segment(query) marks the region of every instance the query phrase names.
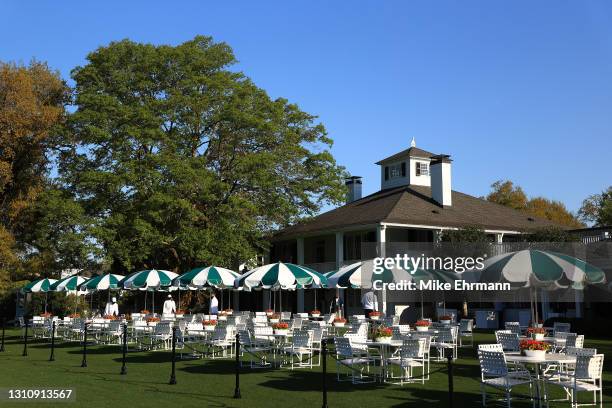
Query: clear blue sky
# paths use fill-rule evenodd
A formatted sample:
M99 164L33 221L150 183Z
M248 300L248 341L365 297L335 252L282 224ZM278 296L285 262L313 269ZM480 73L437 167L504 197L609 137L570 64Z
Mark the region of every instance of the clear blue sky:
M523 1L504 2L352 1L260 1L204 2L172 1L36 2L10 1L0 4L0 60L28 62L32 57L46 61L68 78L71 68L84 63L86 53L111 41L126 38L143 42L178 44L200 33L231 44L240 62L239 67L273 97L284 96L320 118L335 141L332 153L353 174L363 176L366 194L379 188L379 174L374 162L407 147L413 135L419 148L453 155L453 188L474 195L486 195L493 180L510 179L522 186L529 196L540 195L565 202L571 210L577 210L583 198L612 184L612 3L604 1Z

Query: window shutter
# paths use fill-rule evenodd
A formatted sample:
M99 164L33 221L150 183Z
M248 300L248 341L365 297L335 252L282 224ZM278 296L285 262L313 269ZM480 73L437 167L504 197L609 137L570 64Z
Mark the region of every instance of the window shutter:
M404 177L406 176L406 164L407 163L403 162L401 164L401 176Z
M385 166L384 173L385 171L384 179L387 180L389 179L389 167L387 166Z

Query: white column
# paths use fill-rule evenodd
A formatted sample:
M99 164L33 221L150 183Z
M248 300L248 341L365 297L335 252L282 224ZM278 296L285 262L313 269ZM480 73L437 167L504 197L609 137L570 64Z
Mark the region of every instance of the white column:
M583 292L579 290L575 290L575 317L578 318L582 318L582 305L584 300L583 293Z
M336 270L340 268L343 264L344 258L344 232L335 232L335 264ZM344 309L342 312L343 317L346 313L347 307L346 303L345 290L343 289L335 289L339 292L339 297L342 301L344 305Z
M496 244L500 244L503 243L503 239L504 233L496 233L495 236L495 240Z
M377 225L377 233L378 255L380 257L386 257L386 225ZM386 300L386 291L381 291L381 295L379 303L379 311L386 314L387 307Z
M441 241L442 234L442 230L433 230L433 242L436 243L440 243Z
M300 237L296 239L297 243L297 265L304 265L304 237ZM304 289L297 289L297 312L300 313L304 312Z

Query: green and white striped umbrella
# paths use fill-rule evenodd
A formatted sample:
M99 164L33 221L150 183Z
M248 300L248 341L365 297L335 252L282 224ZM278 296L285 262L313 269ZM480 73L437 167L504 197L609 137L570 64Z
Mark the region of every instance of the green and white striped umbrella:
M170 271L151 269L153 270L145 270L136 272L129 275L124 279L120 283L124 289L130 289L151 290L166 289L172 285L172 281L179 275Z
M47 278L41 278L43 279L36 280L26 285L21 290L26 293L36 293L43 292L45 293L51 291L51 286L58 280Z
M224 268L215 266L211 266L207 267L201 267L195 268L175 279L174 284L182 287L187 286L188 288L197 289L211 287L223 289L224 288L233 288L235 279L240 276L237 272Z
M236 278L233 286L237 289L243 288L248 291L254 289L290 290L304 288L321 288L326 286L327 282L325 276L309 268L302 266L289 263L278 262L262 266L254 269Z
M601 269L575 257L555 252L530 249L498 255L487 260L480 280L484 282L508 282L514 287L525 287L534 286L555 288L570 288L581 289L587 284L606 283L605 273Z
M391 269L385 268L379 273L374 273L374 265L372 260L365 260L341 267L339 270L328 273L326 276L328 280L328 287L345 288L351 288L360 289L371 288L374 281L380 281L383 283L397 283L401 281L409 281L413 279L413 274L407 270L395 267ZM416 272L420 271L418 268Z
M88 281L88 278L77 275L73 275L68 277L61 279L57 281L51 285L51 290L58 292L67 291L73 291L78 289L80 285Z
M98 290L119 289L122 287L118 284L126 277L122 275L108 273L103 275L92 278L88 281L81 285L80 289L83 290L95 291Z

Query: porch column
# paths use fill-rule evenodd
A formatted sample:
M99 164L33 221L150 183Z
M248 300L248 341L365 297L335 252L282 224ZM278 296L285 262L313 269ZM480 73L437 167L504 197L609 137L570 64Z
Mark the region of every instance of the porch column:
M442 230L433 230L433 242L435 243L439 243L441 242L442 234Z
M296 239L297 243L297 265L304 265L304 240L303 236ZM304 289L297 289L297 312L300 313L304 312Z
M382 258L386 257L386 226L381 224L377 225L377 236L378 252L378 256ZM386 314L387 307L386 300L386 291L382 289L381 293L381 297L379 300L378 308L382 313Z
M495 243L497 244L501 244L503 243L503 239L504 233L496 233L495 236Z
M342 266L344 259L344 232L335 232L335 269L338 270ZM340 299L344 305L343 307L342 316L346 316L347 307L346 303L345 290L343 289L336 289Z

